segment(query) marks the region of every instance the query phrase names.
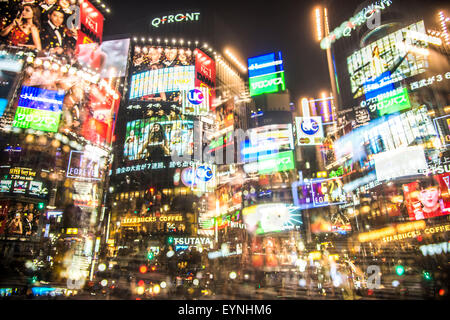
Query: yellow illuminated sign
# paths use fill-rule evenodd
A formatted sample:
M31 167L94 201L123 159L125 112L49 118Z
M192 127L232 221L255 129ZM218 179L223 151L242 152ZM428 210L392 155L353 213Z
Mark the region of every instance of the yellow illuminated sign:
M309 253L309 258L312 258L313 260L317 260L321 259L321 252L317 251L314 251Z
M425 221L421 220L419 221L410 222L389 227L364 233L358 235L358 240L361 242L368 242L391 236L397 233L406 233L416 230L420 230L426 227ZM411 237L413 237L411 233L410 233Z
M128 225L144 223L165 222L179 222L183 221L183 216L181 215L162 215L159 217L140 217L124 218L121 223L123 225Z
M442 225L426 227L425 221L421 220L418 221L406 223L369 232L360 234L357 239L361 242L370 242L370 241L382 239L383 242L389 242L402 240L410 238L414 238L421 235L430 235L438 233L450 231L450 224L446 224Z

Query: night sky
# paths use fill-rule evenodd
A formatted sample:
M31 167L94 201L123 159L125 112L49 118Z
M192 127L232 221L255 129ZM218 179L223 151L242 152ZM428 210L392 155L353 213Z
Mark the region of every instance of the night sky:
M301 96L317 97L322 90L330 90L325 51L321 50L319 44L315 39L315 33L313 15L313 8L320 3L326 3L330 16L330 31L347 19L354 15L356 7L364 1L358 0L341 0L313 1L309 0L247 1L226 0L218 1L168 1L126 0L105 0L111 8L111 13L106 18L104 33L105 37L120 34L146 34L150 18L164 12L193 8L204 8L215 9L221 19L227 23L227 27L233 32L235 40L231 43L224 43L224 48L213 48L223 54L226 46L230 46L238 54L241 61L246 63L248 57L271 52L281 49L285 61L286 79L286 84L291 93L291 101L297 101ZM445 5L445 1L427 0L427 5ZM418 3L420 0L411 0L406 3Z

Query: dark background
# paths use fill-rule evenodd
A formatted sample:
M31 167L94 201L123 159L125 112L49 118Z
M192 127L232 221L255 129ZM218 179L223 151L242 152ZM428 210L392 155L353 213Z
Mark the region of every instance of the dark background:
M329 0L325 1L297 0L258 1L250 0L238 1L234 0L226 1L157 1L135 0L106 0L105 2L111 9L111 13L105 15L104 38L113 37L118 34L135 35L149 35L149 24L151 19L161 13L182 11L188 9L202 8L214 13L222 22L225 28L216 33L217 44L213 49L223 55L226 48L231 48L243 63L247 66L247 58L281 49L283 55L286 73L286 85L291 93L291 101L296 102L301 96L318 97L321 91L330 89L327 64L325 51L321 49L316 37L313 10L318 4L325 4L328 8L330 31L354 15L362 0ZM436 0L391 0L404 6L406 12L412 12L422 15L426 15L437 21L437 15L438 9L444 9L450 14L448 1Z

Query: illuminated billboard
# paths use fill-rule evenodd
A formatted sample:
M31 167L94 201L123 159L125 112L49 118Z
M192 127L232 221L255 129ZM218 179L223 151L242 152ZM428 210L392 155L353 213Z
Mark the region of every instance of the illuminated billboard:
M216 65L213 59L197 48L194 52L195 56L195 69L196 73L195 82L195 86L201 88L206 88L208 92L209 105L207 106L211 107L214 100L216 96L215 92L216 82Z
M182 113L186 115L195 115L193 116L207 115L209 111L210 102L209 89L205 87L198 87L188 90L182 90Z
M133 75L131 81L130 99L134 99L144 97L151 95L169 92L178 92L186 88L194 87L195 67L193 66L177 66L175 67L146 71Z
M133 73L130 86L130 100L137 99L156 102L165 101L177 103L181 103L181 91L194 89L196 85L195 54L190 48L181 48L148 46L140 47L136 46L134 50L133 61Z
M268 155L286 151L294 149L294 144L291 124L285 124L281 125L269 125L249 130L249 140L241 142L241 161L246 162L256 161L261 157Z
M75 179L86 180L101 180L101 170L102 164L99 157L94 158L96 154L71 150L68 164L67 173L66 177Z
M374 118L385 115L406 110L411 108L411 105L407 88L398 88L398 89L382 94L381 94L374 98L366 101L365 105L367 105L370 112L371 117Z
M342 181L342 178L336 177L337 178L325 179L312 179L309 181L299 181L292 183L292 189L294 204L298 207L304 209L322 207L337 205L346 203L348 195L344 188Z
M414 147L400 148L386 152L379 153L374 155L374 159L377 178L378 181L382 181L402 177L422 174L420 173L428 168L423 147L421 146L416 146Z
M193 151L193 142L194 121L190 120L169 120L166 116L135 120L127 123L126 131L126 135L124 147L124 155L126 159L131 161L135 160L150 159L155 160L160 159L174 155L183 156L192 155Z
M64 91L45 90L38 88L23 86L19 97L18 106L16 110L13 126L19 128L29 128L49 132L57 132L61 116L62 107L65 94Z
M285 84L283 60L282 59L281 52L277 52L250 58L248 60L248 64L250 95L255 96L267 93L273 93L285 90Z
M102 78L124 77L126 74L127 63L129 54L130 39L121 39L117 40L104 41L100 46L98 43L82 44L78 46L76 54L77 55L77 59L81 64L99 72Z
M94 43L102 43L103 29L104 17L89 1L85 0L79 0L80 4L80 29L78 32L77 46L81 44Z
M258 159L257 168L258 174L270 174L278 172L282 172L292 170L295 168L295 163L293 151L288 151L286 152L282 152L259 157Z
M407 111L401 114L395 114L385 115L377 119L370 121L367 125L360 127L348 134L338 139L334 144L335 155L337 159L341 159L346 156L351 156L353 161L368 160L369 155L376 154L385 151L393 150L401 146L410 145L419 139L423 141L428 141L438 135L430 118L426 107L420 107L416 109Z
M302 229L303 224L302 215L299 209L294 206L282 203L276 203L274 204L265 204L248 207L242 210L243 218L248 231L258 235L275 232L279 232Z
M42 63L28 66L22 82L24 92L18 95L16 102L18 107L16 112L18 124L24 127L62 133L76 139L81 137L93 143L98 144L110 141L112 137L113 115L117 111L121 97L117 92L101 82L97 84L95 78L86 72L75 68L60 67L56 68L56 63L50 58L39 58ZM41 120L44 112L48 123L44 125ZM46 68L50 63L54 68ZM56 110L59 105L59 112L50 110Z
M295 117L296 124L297 138L297 144L301 146L302 145L321 145L324 139L324 134L322 122L322 117Z
M426 219L449 214L450 212L450 199L449 195L450 177L450 173L445 173L443 174L429 177L425 180L420 180L407 184L403 185L403 191L405 199L405 203L407 208L410 220L417 220Z
M401 29L384 37L357 51L347 58L348 68L353 96L357 98L366 93L365 90L371 91L376 90L409 77L425 72L428 67L427 51L422 47L417 47L417 42L410 37L407 37L408 32L412 31L426 34L425 26L423 20ZM386 78L388 70L391 74Z

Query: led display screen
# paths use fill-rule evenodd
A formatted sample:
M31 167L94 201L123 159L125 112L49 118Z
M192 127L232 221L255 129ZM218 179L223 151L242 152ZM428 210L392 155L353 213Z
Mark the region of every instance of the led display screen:
M263 157L268 155L295 149L294 148L292 129L292 124L287 124L283 125L270 125L249 130L249 140L241 142L241 161L248 162L257 161L259 157Z
M250 58L248 60L248 70L250 78L284 71L282 56L280 50L279 52L273 53L268 54Z
M124 147L124 155L127 160L133 160L150 159L154 160L169 157L174 154L180 156L192 155L193 151L193 134L194 122L191 120L168 120L167 117L154 117L150 118L132 121L127 123L126 132L126 137Z
M283 62L281 52L278 52L250 58L248 60L248 64L250 95L255 96L267 93L273 93L285 90L285 83Z
M370 88L368 92L384 87L390 83L395 83L403 79L414 76L426 71L428 64L427 55L421 50L427 43L416 41L407 35L408 31L413 31L425 34L426 32L423 20L399 30L386 36L355 52L347 58L348 69L350 77L352 91L355 98L359 97L366 93L365 88ZM387 82L382 80L387 77L380 77L388 71L391 73L390 78ZM378 78L380 79L378 84L373 81Z
M370 112L371 118L375 118L378 116L384 116L382 115L390 114L411 108L411 104L409 99L408 90L405 88L401 88L382 94L366 102L366 106L367 105Z
M282 203L276 204L264 204L245 208L242 210L244 221L247 227L247 230L258 235L274 232L280 232L292 230L297 230L301 228L303 224L302 215L299 209L294 206Z
M443 174L429 177L427 180L416 181L408 184L403 185L403 191L405 199L405 202L410 220L417 220L426 219L449 214L450 212L450 202L449 191L450 173L445 173Z
M131 79L130 92L130 100L139 98L148 101L167 101L181 103L181 89L190 90L195 88L196 71L195 68L195 53L188 48L179 48L147 46L143 47L135 47L133 62L134 71Z
M127 63L130 44L130 39L121 39L119 40L115 40L105 41L100 45L96 43L84 44L79 45L77 49L77 60L83 65L100 72L101 78L124 77L126 74Z
M5 192L8 193L10 192L13 180L1 180L0 183L0 192L5 193Z
M62 133L76 139L81 137L95 144L110 142L112 137L113 115L117 111L120 101L120 95L115 91L99 84L94 84L92 77L88 76L81 70L65 68L60 67L47 69L43 66L52 62L51 58L41 58L43 64L28 66L28 72L24 73L23 88L31 88L26 97L18 94L18 111L21 116L20 121L27 120L27 115L34 127L38 126L42 129L36 129ZM51 125L44 126L36 121L40 120L39 116L45 112L46 117L51 118ZM25 106L37 105L39 109L25 108L33 111L22 110L21 101L25 102ZM55 105L60 105L60 122L56 121L57 113L49 110L56 110ZM20 123L24 127L30 123Z
M282 172L291 170L295 168L295 164L293 151L288 151L286 152L282 152L259 157L258 162L258 174L271 174L277 172Z
M131 88L130 99L134 99L144 97L145 100L147 96L157 94L169 92L178 92L186 88L194 87L195 70L194 66L177 66L168 68L145 71L132 76L131 83Z
M18 105L13 124L14 127L23 128L29 128L49 132L57 132L58 130L61 114L64 97L65 96L64 91L47 90L33 87L23 86L19 98Z
M370 155L379 153L385 151L393 150L401 146L405 146L409 145L418 139L428 140L438 135L436 131L425 107L421 107L416 110L411 110L401 114L395 114L387 115L371 121L367 125L360 127L348 134L338 139L334 144L334 148L337 160L350 155L354 161L364 160Z

